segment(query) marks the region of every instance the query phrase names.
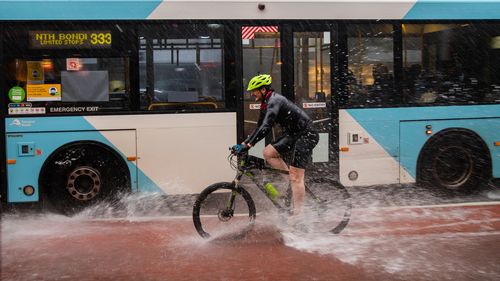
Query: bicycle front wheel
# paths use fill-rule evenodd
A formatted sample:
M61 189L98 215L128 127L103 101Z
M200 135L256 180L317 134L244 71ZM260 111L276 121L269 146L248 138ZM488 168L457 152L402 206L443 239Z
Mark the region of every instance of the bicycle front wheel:
M336 234L340 233L347 225L350 219L352 206L350 195L344 186L338 182L333 180L322 178L309 180L306 185L306 195L304 209L304 214L306 217L307 226L316 232L328 232Z
M252 228L256 215L255 205L249 193L241 187L235 186L233 183L224 182L214 184L206 188L198 197L193 207L193 219L194 225L197 231L202 238L219 237L224 237L228 236L239 237L244 235Z

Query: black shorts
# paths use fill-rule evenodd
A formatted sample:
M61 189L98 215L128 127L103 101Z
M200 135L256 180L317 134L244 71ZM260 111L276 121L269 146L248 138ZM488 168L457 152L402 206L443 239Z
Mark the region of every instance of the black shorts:
M302 134L297 137L293 137L286 134L282 136L274 142L271 145L282 155L293 150L293 158L291 162L291 166L298 168L304 169L311 160L312 153L313 149L317 144L319 140L319 136L317 132L313 130L309 130Z

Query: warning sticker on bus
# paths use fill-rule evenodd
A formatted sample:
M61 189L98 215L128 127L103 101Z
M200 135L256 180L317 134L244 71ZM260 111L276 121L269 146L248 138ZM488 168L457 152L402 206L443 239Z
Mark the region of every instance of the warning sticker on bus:
M261 104L250 104L249 107L250 110L260 110Z
M61 84L47 84L31 85L27 84L27 101L61 101Z
M303 103L303 108L326 108L326 102L313 102L311 103Z

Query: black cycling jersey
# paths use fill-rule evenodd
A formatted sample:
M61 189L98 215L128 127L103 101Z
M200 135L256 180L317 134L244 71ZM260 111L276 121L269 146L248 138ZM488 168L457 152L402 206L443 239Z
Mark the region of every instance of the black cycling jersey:
M272 128L274 124L278 123L284 131L284 133L292 137L298 137L312 128L312 120L305 112L292 102L283 96L274 92L266 96L261 105L260 115L257 127L249 137L244 142L252 145L252 146L267 135Z

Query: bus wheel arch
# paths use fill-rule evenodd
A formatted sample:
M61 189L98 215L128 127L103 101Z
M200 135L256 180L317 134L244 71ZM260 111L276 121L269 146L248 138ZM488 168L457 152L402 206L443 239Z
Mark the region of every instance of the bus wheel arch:
M129 169L124 159L113 149L107 145L96 141L78 141L65 144L54 151L45 161L40 172L39 179L39 185L43 200L47 200L52 207L63 213L70 214L101 201L110 199L122 192L130 191L131 187L131 178Z
M424 145L419 155L417 162L417 184L428 187L436 188L436 191L449 195L454 195L470 193L479 190L489 179L492 175L492 168L491 155L488 147L481 137L476 133L470 130L461 128L450 128L439 132L430 138Z

